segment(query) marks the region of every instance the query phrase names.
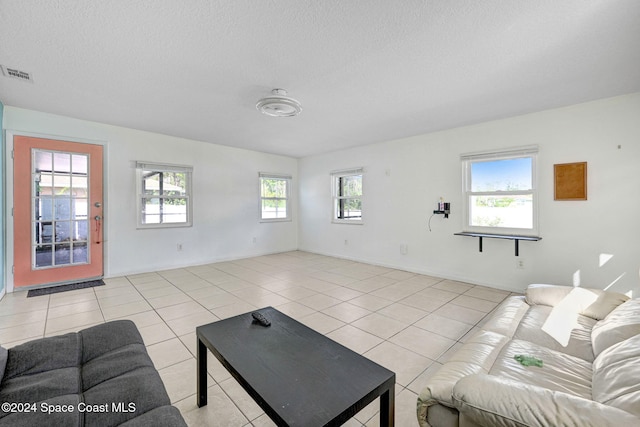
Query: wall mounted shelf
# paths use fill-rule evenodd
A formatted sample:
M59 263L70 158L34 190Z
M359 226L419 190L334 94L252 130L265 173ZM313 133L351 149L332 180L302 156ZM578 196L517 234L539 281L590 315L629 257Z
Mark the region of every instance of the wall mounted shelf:
M499 234L481 233L473 232L460 232L458 233L454 233L454 235L462 236L475 237L479 238L479 252L483 252L483 238L495 238L500 239L515 240L515 256L519 256L519 240L530 241L537 241L542 240L542 237L536 236L525 236L519 235Z

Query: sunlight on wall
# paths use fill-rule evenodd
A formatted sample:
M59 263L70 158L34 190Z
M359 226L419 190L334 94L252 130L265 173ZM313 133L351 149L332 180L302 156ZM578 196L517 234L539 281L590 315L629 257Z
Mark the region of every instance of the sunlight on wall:
M605 291L608 290L617 282L623 277L626 275L626 271L619 276L612 282L607 286L604 289Z
M614 256L613 254L601 253L599 256L599 267L601 268L611 260ZM581 270L576 270L573 274L573 287L581 287ZM602 289L606 291L609 290L624 277L626 276L626 272L624 272ZM624 294L631 298L633 293L634 291L630 290ZM639 271L639 277L640 275L640 269ZM617 292L623 292L622 290Z
M615 256L613 254L609 254L601 253L599 257L599 266L602 267L611 259Z
M581 283L580 270L577 270L573 275L573 286L575 287L579 287Z
M613 254L601 253L599 256L599 266L601 268L611 260L614 256ZM604 288L605 292L609 290L624 277L626 276L626 272L624 272L621 274L605 287ZM630 290L624 294L632 298L633 292L634 291ZM623 292L621 289L619 292ZM640 270L639 273L640 276Z

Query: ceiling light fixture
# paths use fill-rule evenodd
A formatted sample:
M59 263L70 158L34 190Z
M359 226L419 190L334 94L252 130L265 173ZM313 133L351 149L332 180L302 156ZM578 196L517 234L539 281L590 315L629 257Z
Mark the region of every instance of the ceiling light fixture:
M296 100L287 96L287 91L283 89L274 89L271 91L272 95L261 99L257 102L256 107L262 113L270 116L279 117L289 117L298 115L302 110L301 104Z

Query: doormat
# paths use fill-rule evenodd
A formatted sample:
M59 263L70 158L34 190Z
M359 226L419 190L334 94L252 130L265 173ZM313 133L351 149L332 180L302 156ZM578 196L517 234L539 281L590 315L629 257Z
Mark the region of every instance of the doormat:
M90 287L101 286L105 285L104 281L100 279L101 280L95 280L76 283L64 285L50 287L38 289L33 289L28 291L27 297L32 297L57 293L74 290L82 289Z

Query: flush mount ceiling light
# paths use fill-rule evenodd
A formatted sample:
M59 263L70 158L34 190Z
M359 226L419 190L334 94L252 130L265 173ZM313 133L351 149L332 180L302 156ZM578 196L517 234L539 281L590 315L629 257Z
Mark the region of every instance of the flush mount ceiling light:
M298 115L302 109L301 104L296 100L287 96L287 91L283 89L272 89L272 95L261 99L257 102L256 107L262 113L270 116L279 117L289 117Z

